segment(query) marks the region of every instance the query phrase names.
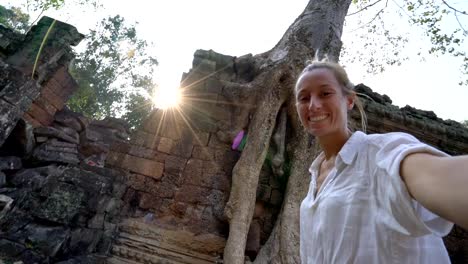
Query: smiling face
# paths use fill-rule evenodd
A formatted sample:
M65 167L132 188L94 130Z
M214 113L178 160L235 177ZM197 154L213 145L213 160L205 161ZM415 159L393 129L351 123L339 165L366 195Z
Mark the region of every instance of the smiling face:
M348 133L347 120L347 114L348 110L352 109L354 102L354 92L347 95L344 94L344 90L331 70L326 68L317 68L301 74L296 86L296 106L302 125L313 135L317 137L322 137L332 135L345 135Z

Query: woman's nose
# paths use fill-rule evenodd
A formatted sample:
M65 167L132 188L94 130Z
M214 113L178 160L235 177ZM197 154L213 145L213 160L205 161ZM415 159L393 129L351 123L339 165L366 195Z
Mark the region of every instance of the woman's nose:
M320 109L322 106L321 102L317 98L313 98L311 97L309 101L309 110L313 110Z

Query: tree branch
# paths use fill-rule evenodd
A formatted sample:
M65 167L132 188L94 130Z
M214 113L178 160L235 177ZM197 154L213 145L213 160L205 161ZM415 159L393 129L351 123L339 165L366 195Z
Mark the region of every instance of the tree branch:
M454 13L454 14L459 25L462 30L463 30L464 34L468 34L468 31L466 30L465 29L459 20L458 15L457 17L457 13Z
M26 33L30 31L33 26L38 20L44 12L46 10L42 9L40 13L32 23L31 23L26 31Z
M346 15L347 16L351 16L359 13L369 8L370 7L371 7L382 1L383 0L377 0L377 1L364 7L361 9L353 13Z
M382 8L368 23L362 25L357 28L350 31L348 32L353 32L358 30L370 24L383 12L384 8Z
M468 13L465 11L461 11L449 5L445 0L441 0L446 6L454 11L456 12L454 13L460 13L464 15L468 15Z

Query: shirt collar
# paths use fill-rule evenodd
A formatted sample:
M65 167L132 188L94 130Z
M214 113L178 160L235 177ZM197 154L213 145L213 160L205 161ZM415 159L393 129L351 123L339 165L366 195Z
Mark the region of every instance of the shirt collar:
M350 165L353 161L355 157L363 145L364 140L365 142L366 134L360 131L355 131L343 146L338 155L345 164Z
M365 140L366 134L360 131L355 131L343 146L339 152L335 164L340 161L348 165L352 163L356 155L362 146L362 144ZM313 171L317 169L321 162L324 158L323 150L313 162L309 168L309 172L313 174Z

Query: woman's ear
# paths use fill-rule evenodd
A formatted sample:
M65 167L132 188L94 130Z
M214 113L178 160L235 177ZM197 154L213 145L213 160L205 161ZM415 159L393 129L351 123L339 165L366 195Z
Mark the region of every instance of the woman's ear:
M347 106L348 110L352 110L353 109L356 97L356 94L353 90L347 97Z

